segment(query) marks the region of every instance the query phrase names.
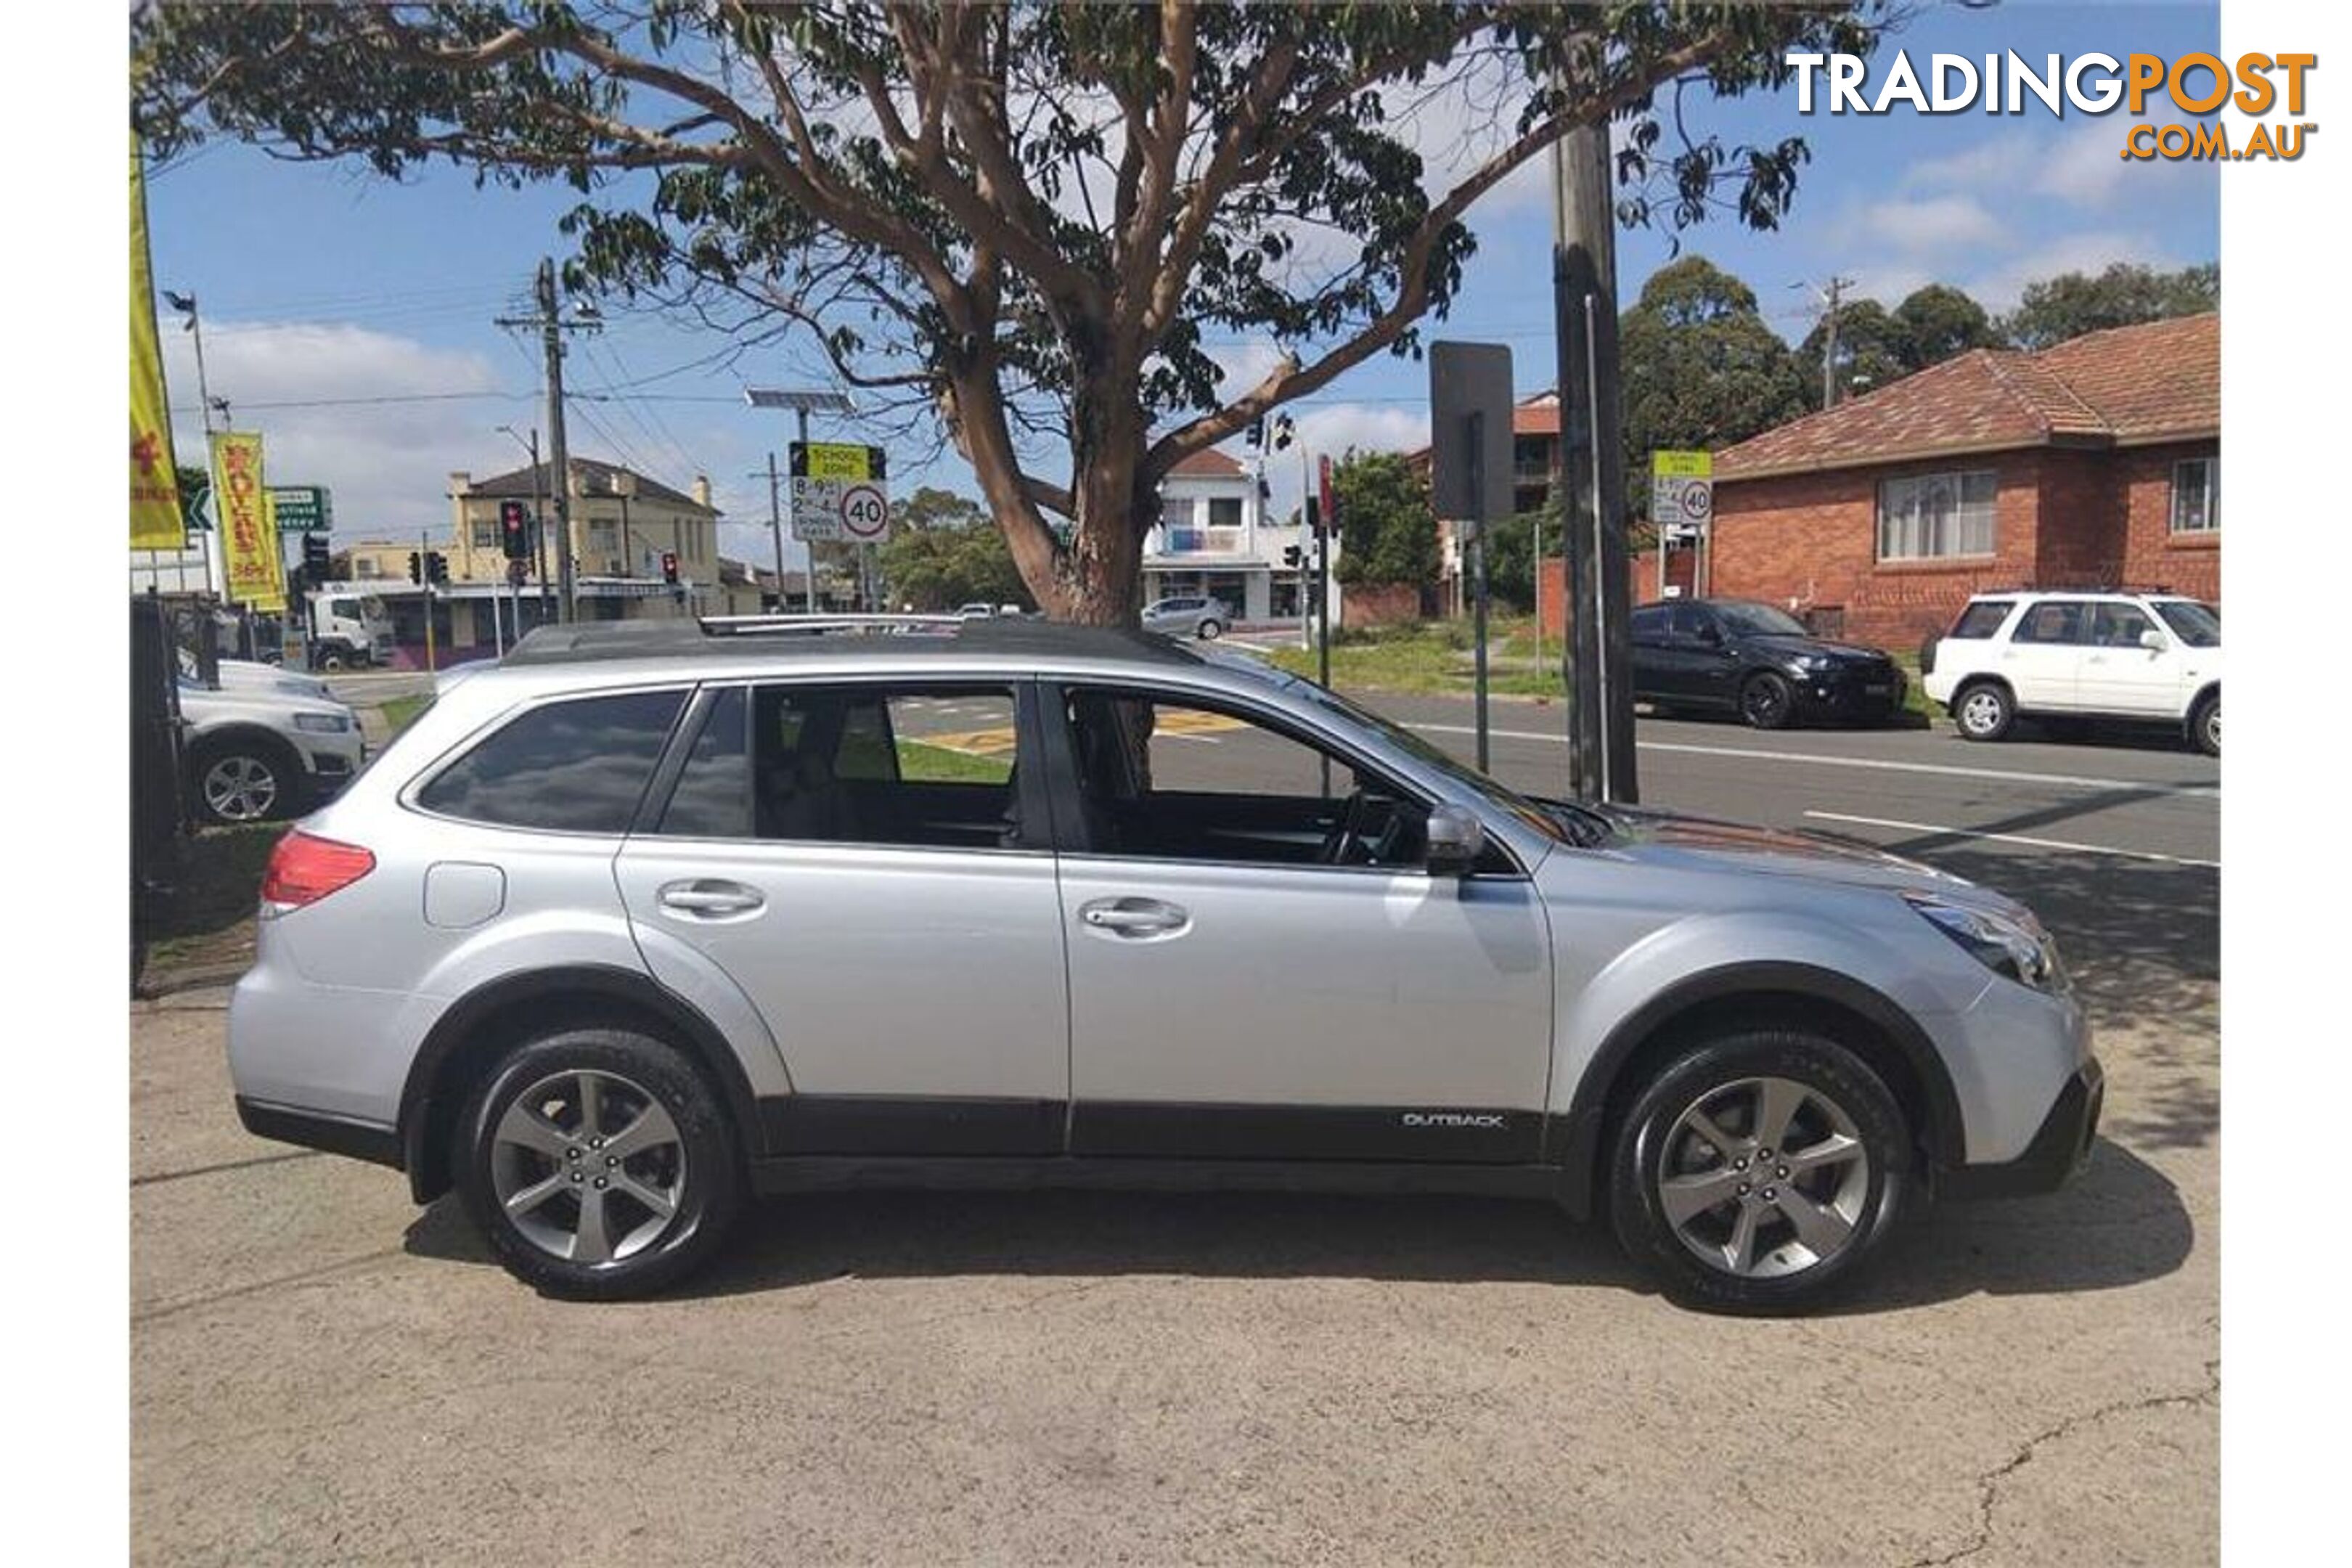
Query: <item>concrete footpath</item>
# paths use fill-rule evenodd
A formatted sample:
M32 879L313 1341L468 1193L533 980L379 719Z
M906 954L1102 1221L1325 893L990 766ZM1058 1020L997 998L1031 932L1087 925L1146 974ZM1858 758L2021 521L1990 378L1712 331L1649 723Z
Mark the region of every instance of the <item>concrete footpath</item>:
M490 1264L448 1201L416 1212L398 1173L249 1139L230 1111L218 992L132 1005L132 1535L140 1563L525 1562L590 1555L647 1563L1191 1562L2013 1564L2212 1562L2218 1530L2217 1135L2210 1107L2216 1079L2211 1026L2104 1022L2111 1129L2082 1181L2055 1198L1943 1209L1886 1258L1868 1292L1834 1315L1791 1321L1725 1321L1679 1311L1645 1290L1605 1238L1534 1205L1479 1201L1222 1196L851 1194L782 1202L757 1212L721 1266L671 1300L604 1308L541 1300Z

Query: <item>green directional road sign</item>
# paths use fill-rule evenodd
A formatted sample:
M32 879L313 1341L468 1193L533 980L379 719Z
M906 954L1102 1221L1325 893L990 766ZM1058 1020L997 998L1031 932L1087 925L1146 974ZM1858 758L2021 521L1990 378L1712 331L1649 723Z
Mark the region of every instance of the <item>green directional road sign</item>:
M281 532L331 531L332 527L331 490L323 486L299 486L296 487L270 487L268 493L277 526Z

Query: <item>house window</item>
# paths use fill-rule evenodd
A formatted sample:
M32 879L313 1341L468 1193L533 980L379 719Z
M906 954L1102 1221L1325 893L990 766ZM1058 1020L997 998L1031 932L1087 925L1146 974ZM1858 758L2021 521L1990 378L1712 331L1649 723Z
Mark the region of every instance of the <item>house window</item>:
M2176 534L2217 532L2219 525L2219 461L2217 457L2181 461L2174 466L2169 531Z
M1879 487L1877 554L1881 561L1917 560L1991 555L1994 550L1994 507L1998 479L1992 470L1934 474L1882 480Z
M1210 512L1209 521L1212 528L1240 528L1243 522L1243 501L1237 498L1212 498L1209 503Z
M477 550L490 550L499 548L501 543L499 523L494 521L485 521L477 519L471 523L472 545Z
M1194 509L1192 500L1189 498L1164 498L1161 521L1164 527L1171 531L1189 528L1192 525Z
M355 579L374 579L380 576L380 563L372 557L355 556L352 561L352 574Z

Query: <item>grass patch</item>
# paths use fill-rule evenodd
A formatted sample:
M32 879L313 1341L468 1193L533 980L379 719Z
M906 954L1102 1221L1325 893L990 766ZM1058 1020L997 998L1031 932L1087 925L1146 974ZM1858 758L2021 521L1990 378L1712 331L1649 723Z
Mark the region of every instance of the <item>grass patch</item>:
M383 716L391 736L396 736L429 707L435 699L430 695L411 695L390 698L382 704L380 710Z
M912 783L964 783L1002 785L1010 779L1010 758L983 756L902 737L896 742L901 779Z
M253 925L262 875L272 849L290 825L275 823L206 829L185 840L181 868L171 896L155 910L148 938L148 963L157 967L189 967L250 963L253 952Z
M1339 634L1330 647L1332 684L1346 688L1440 694L1467 693L1475 686L1475 655L1468 621L1437 620ZM1562 691L1558 636L1548 629L1539 663L1530 617L1496 616L1489 621L1489 689L1497 693L1556 697ZM1312 678L1318 671L1316 650L1286 646L1270 650L1269 658L1280 668Z

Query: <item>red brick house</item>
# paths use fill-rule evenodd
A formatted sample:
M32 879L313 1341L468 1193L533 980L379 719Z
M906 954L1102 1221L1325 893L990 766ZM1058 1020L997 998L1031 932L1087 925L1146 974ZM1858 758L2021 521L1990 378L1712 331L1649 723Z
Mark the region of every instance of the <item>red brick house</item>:
M1765 600L1792 610L1824 632L1904 649L1947 626L1971 592L2008 586L2158 585L2217 603L2220 595L2219 316L2208 314L2087 334L2040 353L1979 349L1832 408L1786 424L1715 455L1715 521L1706 574L1710 595Z

